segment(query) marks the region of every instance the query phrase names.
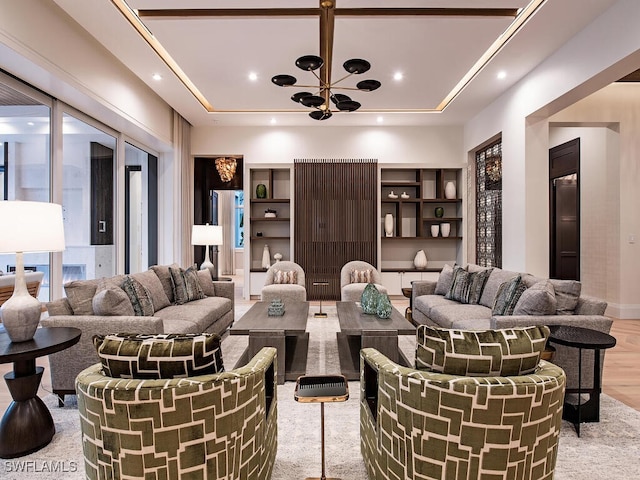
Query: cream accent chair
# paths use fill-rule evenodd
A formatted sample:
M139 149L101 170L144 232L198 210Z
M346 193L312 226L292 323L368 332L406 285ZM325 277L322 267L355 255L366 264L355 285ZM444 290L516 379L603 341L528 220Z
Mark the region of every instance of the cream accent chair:
M280 261L271 266L267 271L264 285L261 292L261 301L269 302L275 299L280 299L286 304L292 301L306 301L306 292L305 273L301 266L294 262L288 261ZM293 271L297 272L297 284L279 284L275 283L275 276L278 271Z
M367 283L351 283L351 272L354 270L362 271L367 269L371 270L371 283L374 283L378 291L381 293L387 294L387 290L381 283L382 279L380 273L370 264L364 261L350 261L343 266L341 270L341 301L346 301L359 302Z

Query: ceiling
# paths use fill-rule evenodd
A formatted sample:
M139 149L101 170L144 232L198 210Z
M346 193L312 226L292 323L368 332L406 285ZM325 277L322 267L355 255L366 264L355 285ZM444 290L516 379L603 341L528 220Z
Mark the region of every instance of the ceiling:
M333 35L327 35L326 20L321 21L321 0L181 0L107 0L88 2L73 0L53 0L154 91L194 126L267 126L274 120L279 125L312 126L357 126L378 124L381 118L384 125L460 125L473 117L610 6L614 0L333 0ZM307 114L312 110L291 101L290 96L299 89L278 87L270 81L275 74L295 75L299 84L319 84L312 73L297 69L294 60L303 55L320 55L321 37L325 40L323 44L332 46L331 78L334 82L346 74L341 64L352 58L366 59L372 64L369 72L346 79L339 86L353 87L361 79L377 79L383 85L373 92L356 91L350 96L363 105L357 112L339 112L326 121L313 120ZM174 62L173 72L134 27L136 23L151 31L157 49L166 50L168 62ZM513 14L528 8L533 12L513 35L505 34L524 17ZM116 6L138 12L130 22ZM190 81L198 93L191 93L185 85ZM396 72L404 74L402 81L393 80ZM248 78L252 71L258 77L254 82ZM153 80L154 73L160 73L162 80ZM500 71L507 75L502 79L497 78ZM185 74L181 82L177 70ZM488 13L479 9L497 9ZM383 7L394 11L380 12Z

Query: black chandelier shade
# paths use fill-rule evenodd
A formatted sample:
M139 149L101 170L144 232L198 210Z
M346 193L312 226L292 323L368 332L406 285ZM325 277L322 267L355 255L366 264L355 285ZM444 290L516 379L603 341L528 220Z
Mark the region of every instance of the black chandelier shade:
M331 103L340 111L351 112L358 110L362 105L347 95L333 92L333 90L354 90L368 92L378 89L381 85L379 81L371 79L363 80L357 83L355 87L336 87L337 84L354 74L362 74L370 70L371 65L368 61L361 59L351 59L344 62L343 67L348 74L332 84L330 79L324 81L315 71L323 67L324 61L321 57L313 55L305 55L296 60L295 65L302 70L311 72L320 81L319 86L303 85L299 87L314 88L318 89L316 93L305 91L298 92L291 96L292 101L314 109L308 116L316 120L326 120L332 116ZM275 85L283 87L291 87L296 85L297 79L293 76L286 74L274 75L271 80Z

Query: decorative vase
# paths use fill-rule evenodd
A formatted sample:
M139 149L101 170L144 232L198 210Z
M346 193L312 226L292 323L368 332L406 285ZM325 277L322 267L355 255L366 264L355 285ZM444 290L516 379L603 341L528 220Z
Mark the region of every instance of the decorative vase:
M256 197L259 199L265 199L267 196L267 190L266 185L262 184L258 184L256 188Z
M383 319L387 319L391 317L392 309L392 305L389 296L382 293L378 295L376 310L376 316Z
M387 213L384 218L384 228L386 236L387 237L392 237L394 232L394 222L393 215L389 213Z
M278 263L283 258L282 254L278 253L275 253L273 257L274 257L276 263Z
M262 266L265 270L270 268L270 253L269 248L267 244L264 245L262 260Z
M361 306L363 313L368 314L376 314L377 310L378 296L379 298L380 294L374 284L370 283L365 286L365 287L363 292L361 296Z
M424 250L419 250L415 256L414 261L414 266L418 269L425 269L427 266L427 258L425 253Z
M442 207L436 207L434 211L435 217L438 218L442 218L444 214L444 208Z
M445 188L445 198L448 199L455 199L456 197L456 189L455 184L451 181L450 181L446 183Z
M440 223L440 228L442 236L443 237L448 237L450 233L450 227L451 227L450 223L442 223L441 225Z
M437 224L433 224L435 225L431 225L431 233L432 237L437 237L439 232L439 225Z

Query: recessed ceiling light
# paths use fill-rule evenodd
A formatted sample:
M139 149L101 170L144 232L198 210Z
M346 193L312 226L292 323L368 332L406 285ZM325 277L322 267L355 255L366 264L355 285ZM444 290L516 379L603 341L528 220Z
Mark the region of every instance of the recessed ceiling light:
M249 80L254 81L256 81L258 79L258 75L254 72L250 72L248 76Z
M505 71L500 71L499 73L498 71L497 77L498 79L502 79L506 78L507 75Z
M277 122L275 118L271 118L270 123L272 124L276 124Z
M27 125L32 126L36 125L34 123L34 122L29 121L28 123L27 121Z
M394 80L399 81L403 79L403 73L401 72L396 72L395 74L394 72L393 78Z
M384 120L382 116L378 116L377 118L377 122L379 123L383 123Z
M162 78L162 76L160 74L156 73L152 75L152 78L157 81L161 80Z

